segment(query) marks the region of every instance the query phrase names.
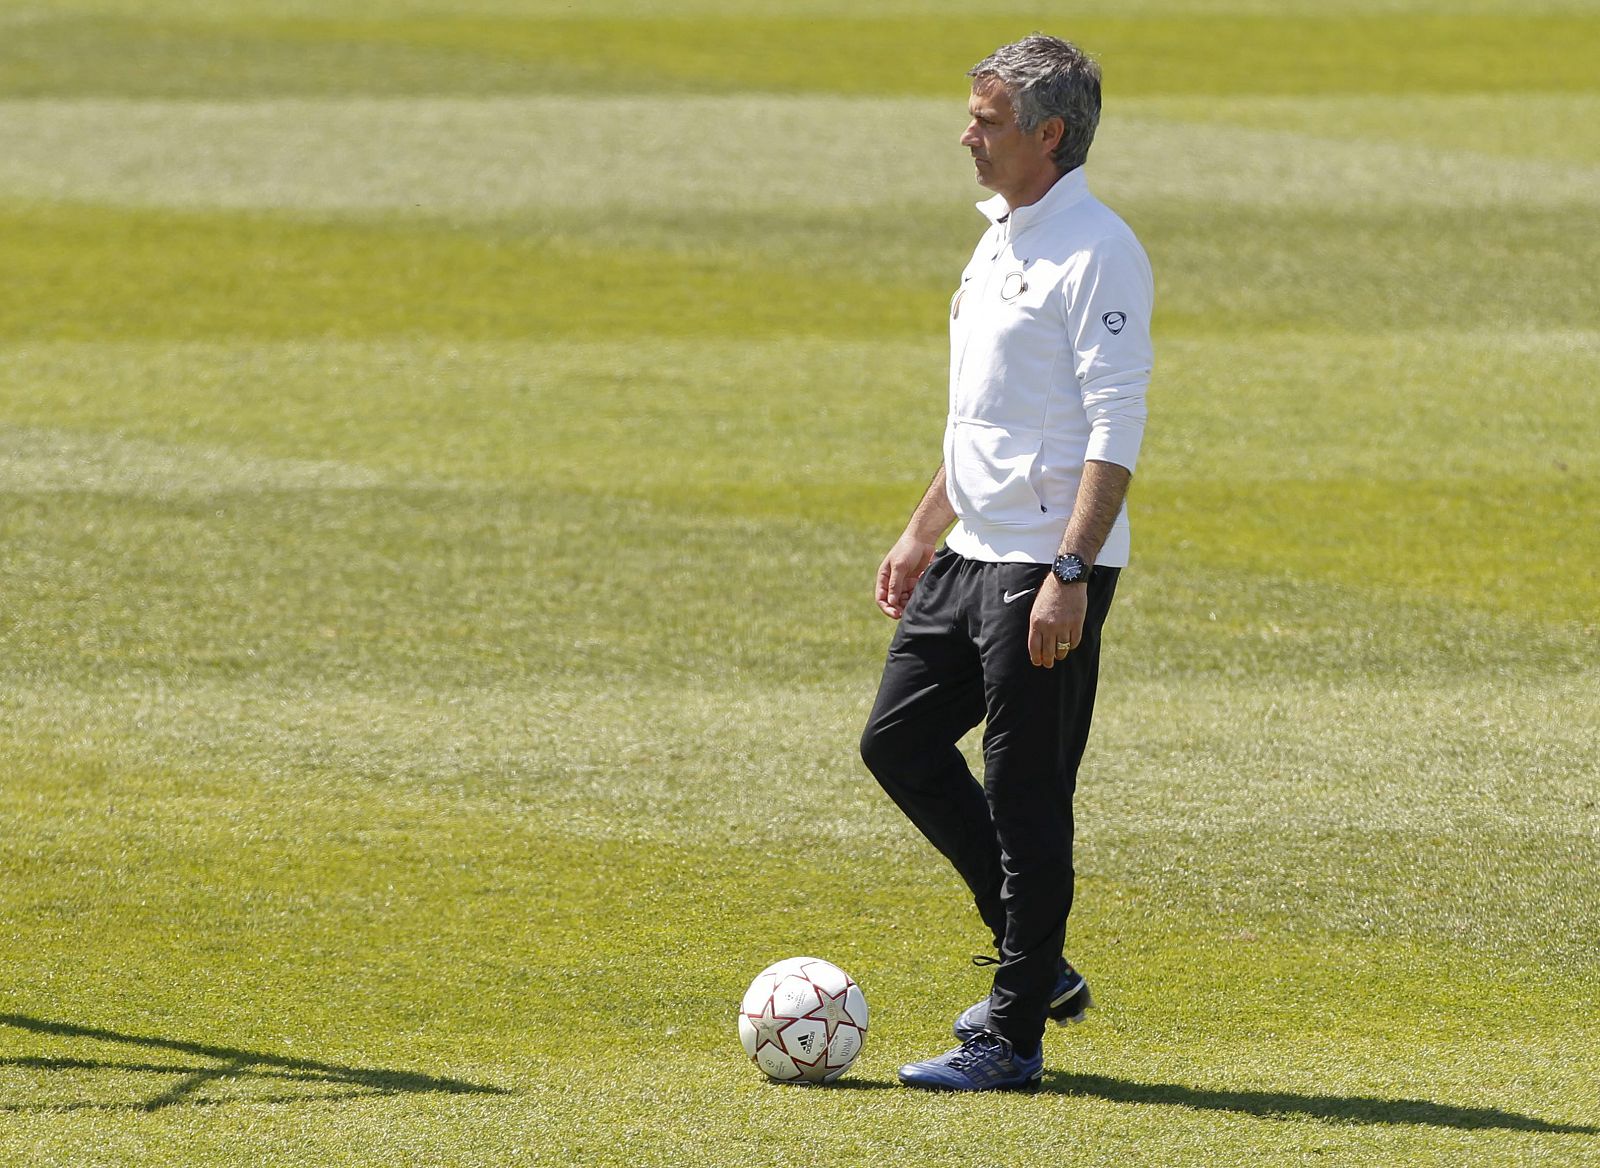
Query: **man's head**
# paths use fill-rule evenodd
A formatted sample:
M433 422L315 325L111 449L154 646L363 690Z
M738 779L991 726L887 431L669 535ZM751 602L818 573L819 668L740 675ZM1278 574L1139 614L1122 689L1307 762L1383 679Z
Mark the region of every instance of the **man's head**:
M1098 65L1074 45L1054 37L1035 34L995 51L967 72L973 80L972 120L961 140L973 153L980 183L1010 197L1028 187L1036 168L1049 167L1045 189L1057 176L1083 165L1097 128L1101 105L1101 77ZM1002 120L996 125L985 124L997 115Z

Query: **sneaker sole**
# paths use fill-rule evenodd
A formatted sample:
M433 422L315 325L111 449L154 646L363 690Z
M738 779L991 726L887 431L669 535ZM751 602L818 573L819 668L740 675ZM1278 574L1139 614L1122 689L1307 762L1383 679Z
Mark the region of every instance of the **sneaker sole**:
M1096 1005L1085 982L1076 989L1051 1002L1047 1016L1057 1027L1064 1027L1085 1022L1087 1011ZM964 1041L979 1031L977 1027L964 1027L960 1024L965 1012L956 1022L952 1031L958 1039ZM1075 1012L1060 1014L1055 1012L1067 1007Z
M1024 1082L976 1089L908 1081L902 1078L898 1080L901 1085L910 1089L952 1094L975 1094L1009 1092L1029 1092L1038 1090L1042 1086L1043 1072L1042 1067L1040 1073Z
M1083 1023L1086 1019L1087 1010L1096 1007L1086 982L1080 983L1079 987L1050 1003L1049 1016L1058 1026L1064 1026ZM1058 1011L1071 1010L1071 1013L1058 1013Z

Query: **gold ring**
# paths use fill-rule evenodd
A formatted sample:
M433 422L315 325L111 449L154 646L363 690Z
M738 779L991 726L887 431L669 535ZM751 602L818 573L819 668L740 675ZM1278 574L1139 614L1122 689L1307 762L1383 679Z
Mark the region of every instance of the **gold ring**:
M1070 641L1065 642L1061 641L1056 641L1056 647L1058 651L1070 651L1071 647Z

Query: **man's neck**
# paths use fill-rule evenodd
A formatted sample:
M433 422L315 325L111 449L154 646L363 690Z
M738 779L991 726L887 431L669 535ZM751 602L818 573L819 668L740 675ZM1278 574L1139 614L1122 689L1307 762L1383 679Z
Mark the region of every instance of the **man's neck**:
M1013 211L1036 203L1042 199L1064 175L1053 167L1015 192L999 192L1006 201L1008 208Z

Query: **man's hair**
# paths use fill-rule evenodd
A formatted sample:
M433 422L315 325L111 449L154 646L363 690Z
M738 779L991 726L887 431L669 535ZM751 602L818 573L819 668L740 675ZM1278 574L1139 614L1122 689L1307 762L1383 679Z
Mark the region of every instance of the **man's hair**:
M993 76L1003 85L1013 106L1019 130L1029 134L1050 117L1062 117L1065 133L1051 158L1063 173L1083 165L1097 129L1101 107L1101 72L1098 64L1078 47L1058 38L1036 33L998 49L967 71L974 82Z

